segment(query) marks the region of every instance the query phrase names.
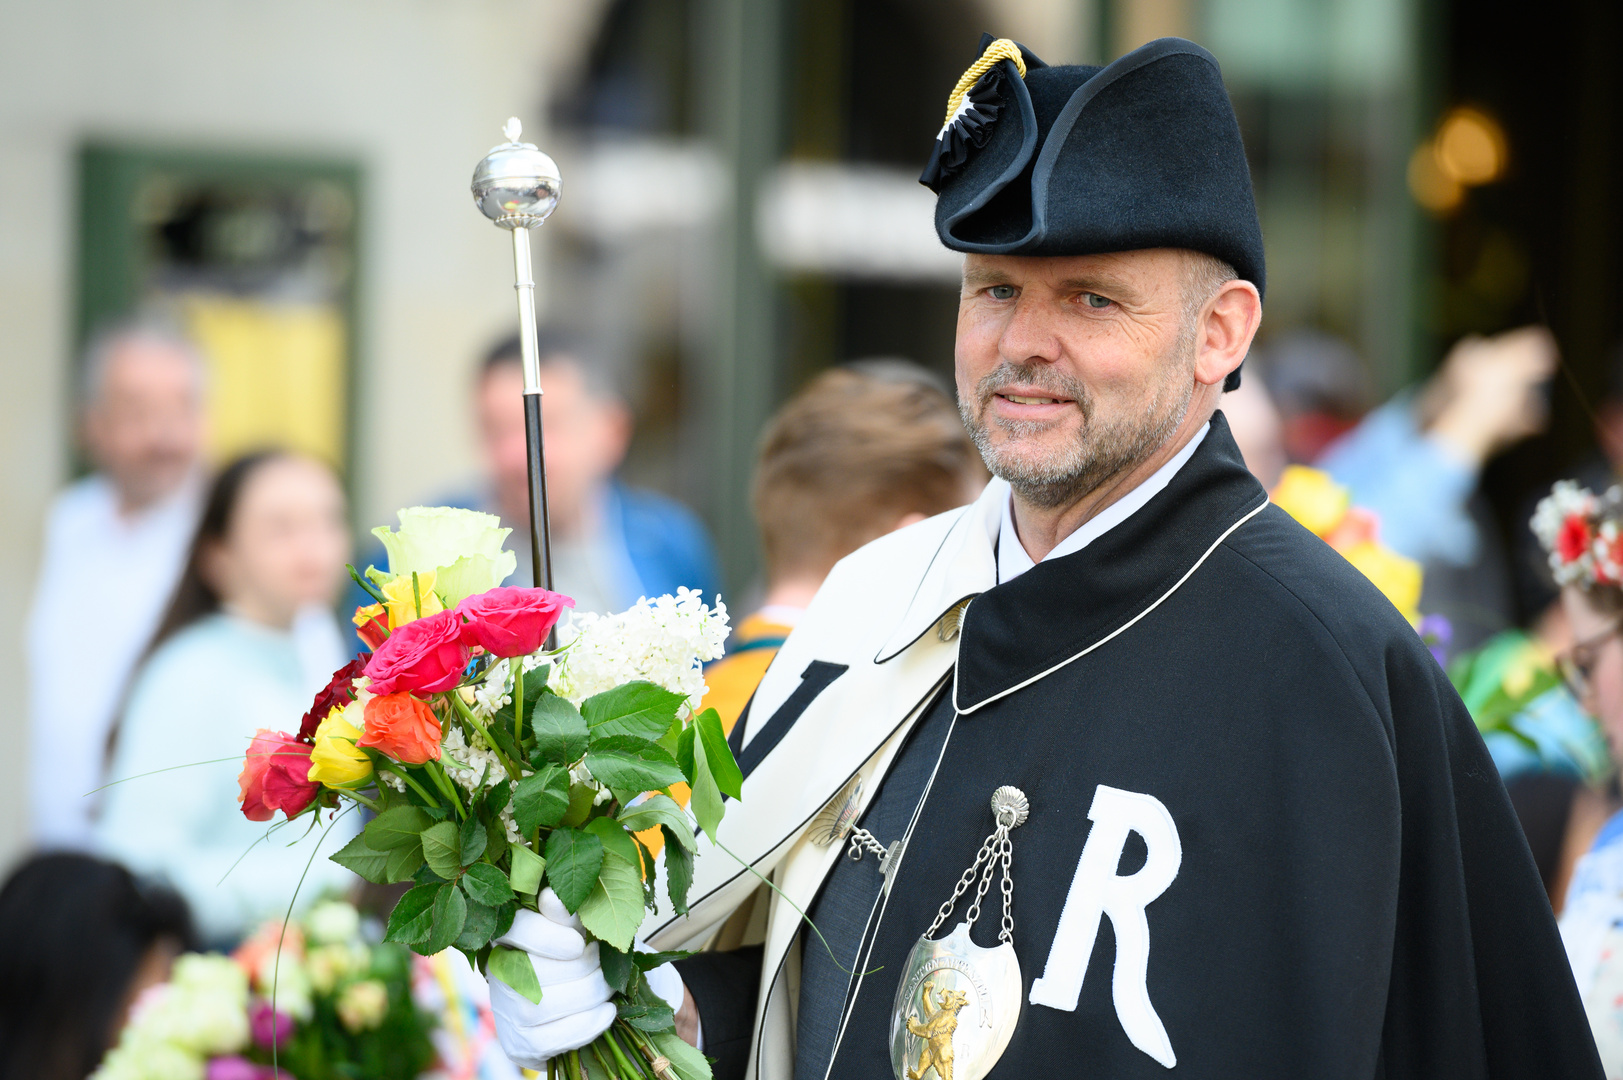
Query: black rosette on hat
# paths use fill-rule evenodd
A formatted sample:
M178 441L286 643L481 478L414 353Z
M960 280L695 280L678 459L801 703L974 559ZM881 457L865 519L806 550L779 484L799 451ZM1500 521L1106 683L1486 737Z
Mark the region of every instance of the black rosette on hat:
M980 57L963 75L949 97L947 117L935 140L930 157L920 177L920 183L939 193L941 185L965 166L972 151L987 144L1000 111L1014 102L1007 101L1009 79L1019 83L1030 67L1043 67L1042 61L1024 52L1022 47L1010 39L995 39L983 34Z

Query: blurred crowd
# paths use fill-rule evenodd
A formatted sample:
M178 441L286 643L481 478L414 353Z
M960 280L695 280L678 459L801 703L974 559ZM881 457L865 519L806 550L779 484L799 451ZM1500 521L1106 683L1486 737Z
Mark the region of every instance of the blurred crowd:
M131 322L98 334L84 355L79 433L87 473L60 492L49 511L29 624L29 802L34 853L0 890L0 1078L85 1078L117 1038L133 1003L188 948L236 949L264 920L297 913L322 896L346 895L385 911L389 898L364 895L357 878L324 858L360 826L340 820L324 834L281 836L237 813L237 768L256 728L286 729L357 647L348 614L360 603L344 567L382 561L382 548L355 543L343 481L330 463L272 446L211 467L204 459L207 365L190 342L163 325ZM1489 513L1481 478L1491 458L1547 425L1547 387L1561 360L1553 337L1539 326L1457 341L1432 377L1384 402L1372 402L1363 358L1327 334L1290 333L1256 350L1223 407L1250 468L1271 491L1291 465L1318 468L1378 523L1381 542L1422 569L1419 611L1447 626L1445 661L1489 740L1558 913L1576 869L1620 801L1601 728L1623 732L1623 656L1613 615L1597 621L1562 601L1531 531L1504 535ZM758 603L738 621L726 656L707 671L708 695L730 731L774 654L836 562L871 539L972 500L988 477L959 419L953 388L920 365L871 359L825 371L789 400L761 433L752 496L765 562ZM633 414L586 341L545 327L540 336L555 580L583 612L611 612L684 586L715 596L721 578L705 527L687 506L618 478L633 434ZM424 502L490 511L511 527L520 584L530 584L526 454L519 344L513 337L471 364L467 407L475 418L484 470L455 493L423 492ZM1623 465L1623 356L1611 394L1596 407L1598 452L1569 471L1600 492ZM1545 696L1511 693L1517 669L1501 655L1543 671ZM1605 642L1617 648L1617 690L1589 677ZM1581 646L1584 681L1560 680ZM94 635L94 652L61 647Z

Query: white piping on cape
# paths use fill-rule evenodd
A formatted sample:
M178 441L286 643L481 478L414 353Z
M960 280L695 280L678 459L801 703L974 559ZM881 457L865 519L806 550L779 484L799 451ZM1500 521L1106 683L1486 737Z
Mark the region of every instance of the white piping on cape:
M1268 506L1271 501L1266 497L1259 505L1246 513L1220 535L1190 568L1162 595L1132 618L1113 631L1086 648L1013 686L968 707L958 707L958 681L962 663L954 664L953 703L959 715L968 715L991 703L1016 692L1042 679L1100 647L1126 631L1172 596L1203 564L1216 549L1236 530Z

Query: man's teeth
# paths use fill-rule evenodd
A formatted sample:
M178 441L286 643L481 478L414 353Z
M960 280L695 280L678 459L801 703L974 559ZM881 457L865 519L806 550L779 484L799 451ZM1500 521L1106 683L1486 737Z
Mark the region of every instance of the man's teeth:
M1011 395L1004 395L1006 399L1019 404L1031 404L1035 405L1044 404L1057 404L1060 399L1045 397L1035 397Z

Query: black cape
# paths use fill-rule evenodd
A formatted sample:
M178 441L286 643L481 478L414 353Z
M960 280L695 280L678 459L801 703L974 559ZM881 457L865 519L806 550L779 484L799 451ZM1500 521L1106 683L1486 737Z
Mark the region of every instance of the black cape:
M1600 1077L1602 1073L1547 899L1503 787L1466 709L1413 629L1363 576L1276 506L1245 516L1266 500L1218 414L1204 443L1161 494L1080 552L1045 563L973 599L964 620L956 679L941 707L959 710L887 899L875 909L830 1076L889 1076L889 1027L897 978L911 950L994 825L986 800L998 785L1015 784L1031 798L1031 820L1014 832L1014 939L1028 998L1012 1041L990 1076L1423 1078L1448 1077ZM1145 910L1150 938L1146 989L1177 1057L1171 1070L1129 1041L1112 1000L1115 926L1101 919L1074 1012L1031 1004L1090 829L1089 808L1100 786L1153 796L1170 812L1183 851L1175 879ZM1001 908L995 885L973 937L994 946ZM1146 858L1143 842L1128 842L1116 874L1131 875Z

